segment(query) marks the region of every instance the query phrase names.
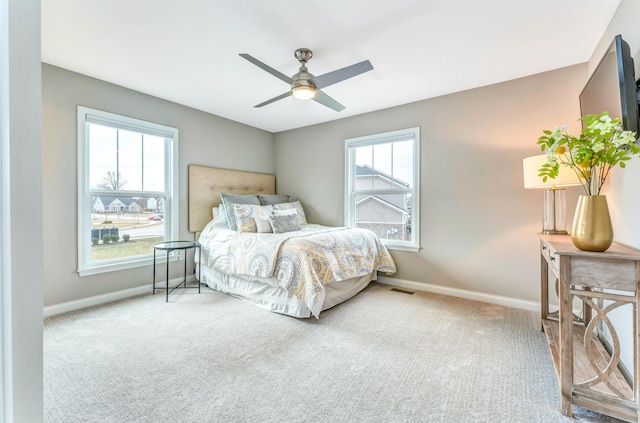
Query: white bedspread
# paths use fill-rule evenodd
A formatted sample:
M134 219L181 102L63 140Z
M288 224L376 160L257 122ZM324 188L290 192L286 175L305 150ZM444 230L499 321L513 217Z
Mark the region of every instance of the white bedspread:
M325 285L368 274L375 270L385 273L392 274L396 272L395 264L387 249L372 231L356 228L338 228L312 224L307 224L299 231L277 234L240 233L225 229L219 229L209 226L203 231L199 239L203 250L204 265L223 273L252 277L274 278L280 286L304 301L315 317L319 317L325 294Z

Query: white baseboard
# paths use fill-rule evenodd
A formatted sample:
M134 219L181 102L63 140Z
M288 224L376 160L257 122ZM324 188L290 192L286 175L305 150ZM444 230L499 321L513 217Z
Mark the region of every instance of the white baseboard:
M387 285L457 297L531 311L540 311L540 303L536 302L495 295L431 284L412 281L395 278L391 278L378 275L377 282ZM138 287L72 301L45 307L44 310L44 318L63 313L110 302L150 292L152 287L150 284ZM177 278L169 281L172 286L181 282L181 278ZM187 277L187 281L191 282L195 280L195 276L191 275Z
M530 301L495 295L460 289L431 284L412 281L395 278L391 278L378 275L377 282L388 285L404 288L440 294L494 304L531 311L540 311L541 307L539 302Z
M138 295L150 293L152 290L152 284L148 284L138 287L114 292L95 296L54 305L45 307L43 313L45 318L63 313L110 302ZM170 286L174 286L183 281L181 277L169 280ZM187 282L191 282L195 280L194 274L187 277ZM164 286L157 282L156 284L156 288Z

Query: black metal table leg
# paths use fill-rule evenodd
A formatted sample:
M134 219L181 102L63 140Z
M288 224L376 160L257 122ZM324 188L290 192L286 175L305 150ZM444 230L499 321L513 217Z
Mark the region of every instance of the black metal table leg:
M186 249L182 251L184 251L184 273L183 282L185 289L187 285L186 285L187 267L187 256L188 250Z
M166 302L168 302L169 288L169 255L171 250L168 249L167 251L166 264Z
M153 269L153 287L152 292L154 296L155 294L156 287L155 289L156 283L156 250L154 247Z

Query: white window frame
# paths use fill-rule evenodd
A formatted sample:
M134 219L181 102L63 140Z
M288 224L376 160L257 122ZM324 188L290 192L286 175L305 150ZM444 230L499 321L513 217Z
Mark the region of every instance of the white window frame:
M128 196L145 196L166 195L164 227L165 231L164 236L165 241L178 239L178 150L179 130L175 128L94 109L78 105L77 121L78 129L78 273L83 276L152 265L153 261L153 253L144 255L107 260L92 264L90 251L91 245L88 241L90 237L91 199L99 190L90 190L89 179L89 148L88 129L89 121L96 123L100 122L121 129L131 130L148 134L162 136L171 140L165 144L165 192L135 191L126 191Z
M380 190L355 190L356 182L355 168L356 161L355 152L356 148L370 145L383 144L398 141L414 140L414 150L413 161L414 171L412 184L413 188L409 188L404 191L412 194L412 202L411 219L412 241L381 239L388 249L415 252L420 251L420 183L420 127L405 129L353 138L345 139L345 206L344 225L348 227L356 227L356 195L371 194L395 194L403 191L398 189Z

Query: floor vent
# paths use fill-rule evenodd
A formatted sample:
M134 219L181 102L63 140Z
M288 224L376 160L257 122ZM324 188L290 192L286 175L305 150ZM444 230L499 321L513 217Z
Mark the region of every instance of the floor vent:
M397 288L392 288L389 290L393 291L406 294L412 295L416 292L403 289Z

